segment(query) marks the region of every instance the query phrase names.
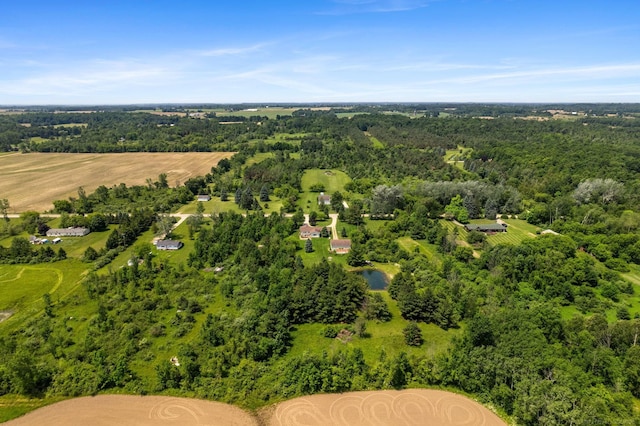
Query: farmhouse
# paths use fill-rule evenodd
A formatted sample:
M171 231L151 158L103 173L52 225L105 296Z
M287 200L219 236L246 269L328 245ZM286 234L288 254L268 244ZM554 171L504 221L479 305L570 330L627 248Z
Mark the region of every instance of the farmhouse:
M344 254L349 253L349 252L351 248L351 240L347 239L335 239L330 241L330 251L334 252L337 254Z
M321 235L322 227L312 226L309 225L305 223L299 228L300 238L302 239L315 238L319 238Z
M318 197L318 204L321 205L330 205L331 203L331 197L330 195L326 195L322 191Z
M78 227L70 227L68 228L52 228L47 231L46 234L49 237L79 237L84 236L90 233L90 231L88 228Z
M488 233L507 232L507 224L492 223L490 224L468 224L464 226L467 231L476 231Z
M155 244L157 249L160 250L177 250L183 247L183 243L181 241L173 240L158 240Z
M203 194L201 195L197 195L197 201L202 202L206 202L211 200L211 196L207 194Z

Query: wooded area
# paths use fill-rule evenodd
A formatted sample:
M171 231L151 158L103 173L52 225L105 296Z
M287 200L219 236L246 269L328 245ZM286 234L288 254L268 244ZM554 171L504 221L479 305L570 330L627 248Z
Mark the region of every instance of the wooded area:
M87 271L81 285L65 294L38 295L27 318L0 298L0 309L17 312L0 326L0 395L44 397L88 395L115 389L130 393L167 393L208 398L254 408L296 396L322 392L439 386L466 392L497 408L501 415L517 424L637 424L640 393L640 190L640 118L637 105L564 105L564 109L582 111L575 119L555 118L541 106L455 105L394 106L397 114L383 113L374 105L315 111L302 108L290 116L237 118L238 124L223 124L223 117L188 118L119 111L80 114L36 112L0 116L0 149L28 152L237 151L205 174L174 188L162 175L140 186L113 185L53 203L61 218L49 219L24 211L21 218L0 218L0 263L53 265L71 261L63 249L33 248L25 237L56 221L89 227L102 235L100 245L87 246L82 258ZM328 253L326 236L307 244L296 235L307 214L325 228L336 213L338 237L351 239L351 252L344 256ZM163 229L169 213L183 210L197 213L173 232L185 242L182 258L156 252L146 238ZM329 205L315 204L322 185L309 185L308 176L333 169L344 173ZM392 275L387 290L372 293L358 271L372 265ZM497 219L506 225L506 236L518 235L507 244L491 232L466 231L459 223L495 224ZM384 327L399 345L376 346L376 333ZM464 168L447 162L447 151L460 153ZM429 341L436 338L431 326L445 337L436 351ZM197 204L195 196L209 194L213 200ZM0 286L12 285L4 276L0 264ZM338 119L337 111L359 113ZM59 127L71 123L87 126Z

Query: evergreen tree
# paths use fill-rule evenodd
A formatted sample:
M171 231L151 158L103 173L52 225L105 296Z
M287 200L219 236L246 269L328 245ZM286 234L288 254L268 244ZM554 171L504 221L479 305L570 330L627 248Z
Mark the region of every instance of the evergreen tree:
M309 215L309 225L314 226L316 225L317 221L317 212L315 211L311 211Z
M406 344L412 346L418 346L422 345L423 341L422 333L416 322L410 322L403 330L404 339Z
M240 205L243 193L241 188L239 187L235 192L234 202L238 205Z
M269 190L267 186L265 185L263 185L260 191L260 201L262 202L266 202L270 201L269 194Z
M222 188L220 192L220 200L224 202L228 201L228 193L226 189L227 188Z
M307 239L305 243L305 251L306 253L310 253L313 252L313 247L311 239Z

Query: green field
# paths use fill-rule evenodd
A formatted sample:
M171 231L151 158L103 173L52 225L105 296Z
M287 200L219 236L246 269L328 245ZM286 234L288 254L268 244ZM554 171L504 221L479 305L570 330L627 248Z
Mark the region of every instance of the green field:
M330 195L338 190L344 195L345 192L344 187L351 180L347 174L339 170L332 170L310 169L305 171L301 183L303 191L297 204L306 212L313 210L318 210L317 198L319 194L310 191L310 187L315 184L323 184L325 188L325 193Z
M523 240L537 237L536 236L536 232L540 231L540 228L530 224L524 220L516 219L507 219L503 221L508 225L506 233L499 233L488 236L487 241L492 245L506 243L515 245L520 244ZM473 223L477 223L474 220Z
M299 146L301 141L304 137L308 135L308 133L278 133L266 139L261 139L262 142L267 145L272 145L279 142L289 143L290 145ZM253 141L254 144L259 141Z
M434 244L430 244L423 240L421 241L417 241L408 236L400 238L397 240L400 246L409 253L413 253L416 249L422 254L426 256L429 261L438 265L442 262L442 256L437 252L437 248Z
M491 245L503 244L503 243L516 245L526 239L535 238L536 232L541 229L522 220L518 219L507 219L503 221L508 225L506 233L498 233L491 235L487 235L487 242ZM457 228L458 235L457 240L466 242L468 233L463 227L457 225L451 221L444 220L440 223L451 232ZM495 223L495 221L483 219L470 220L470 224L482 224Z
M459 145L456 149L452 150L447 150L444 157L444 161L457 167L463 170L464 168L464 160L469 157L472 150L471 148L465 148Z
M264 107L262 108L249 108L245 110L235 111L227 111L221 108L215 109L203 109L202 112L215 112L217 116L230 116L245 117L247 118L255 116L265 116L270 119L276 119L278 115L283 116L290 116L295 111L299 110L300 108L265 107Z
M366 329L369 336L365 338L353 337L349 343L343 343L336 339L322 337L322 331L326 326L322 324L304 324L297 326L296 330L292 332L293 340L293 346L287 357L293 357L307 353L320 356L325 351L330 355L344 348L360 348L363 352L365 359L368 363L373 363L378 360L382 351L386 352L387 356L394 356L403 351L410 355L421 356L430 356L445 351L454 335L460 335L463 329L453 329L445 331L432 324L419 323L419 326L423 333L424 343L421 347L411 347L405 344L402 329L409 323L401 317L396 302L392 300L386 291L380 291L388 305L393 318L390 322L366 321Z
M22 321L32 315L44 310L43 294L49 293L54 304L63 299L77 289L89 265L73 259L68 259L59 262L30 265L0 265L0 311L9 311L14 314L2 324L3 331L22 325Z

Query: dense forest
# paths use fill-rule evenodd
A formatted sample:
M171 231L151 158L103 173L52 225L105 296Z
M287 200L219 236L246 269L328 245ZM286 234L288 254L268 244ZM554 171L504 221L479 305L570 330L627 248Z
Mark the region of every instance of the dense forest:
M640 212L640 108L636 105L341 105L320 111L302 107L291 115L234 117L232 109L198 118L144 113L123 109L89 113L26 112L0 116L0 150L30 152L236 151L205 175L172 189L162 175L143 186L115 185L53 203L66 223L110 233L104 248L87 250L81 259L89 271L76 292L66 298L43 297L41 310L18 327L0 324L0 395L75 396L117 390L140 394L162 392L209 398L253 408L295 396L321 392L436 386L466 392L489 404L515 424L640 424L637 407L640 396ZM203 213L201 206L188 225L192 242L183 262L152 255L147 242L136 241L143 232L166 225L168 214L192 202L202 192L240 208ZM32 247L19 233L40 231L47 223L32 212L15 224L7 219L0 227L0 237L12 238L5 248L0 245L0 262L20 264L70 262L65 252ZM364 342L374 338L367 328L393 320L392 310L403 319L403 346L393 351L348 346L334 350L300 350L295 339L312 328L321 348L343 331ZM306 255L315 249L298 238L296 232L308 213L325 225L331 212L338 215L338 229L354 243L344 261ZM305 172L316 169L341 171L349 177L330 206L310 206L303 203ZM517 220L534 228L515 242L503 242L455 224ZM374 263L396 268L385 292L371 292L356 269ZM425 344L422 333L427 324L450 336L444 350L431 353L412 350ZM132 245L135 258L122 268L111 267L110 262ZM266 211L274 199L282 203L279 211Z

